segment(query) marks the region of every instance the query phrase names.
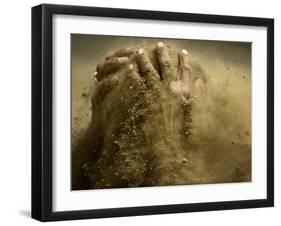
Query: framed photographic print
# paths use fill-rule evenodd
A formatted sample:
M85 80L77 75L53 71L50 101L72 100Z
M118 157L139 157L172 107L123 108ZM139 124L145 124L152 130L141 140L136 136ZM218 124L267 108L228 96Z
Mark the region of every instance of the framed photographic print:
M183 13L43 4L32 8L32 217L41 221L49 221L202 211L265 207L274 206L274 19L194 14Z

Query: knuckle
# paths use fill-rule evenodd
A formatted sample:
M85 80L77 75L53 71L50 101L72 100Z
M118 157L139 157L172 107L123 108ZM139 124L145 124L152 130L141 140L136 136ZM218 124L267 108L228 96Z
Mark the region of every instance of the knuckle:
M168 59L163 59L161 62L161 66L164 67L165 67L169 68L171 65L170 60Z
M153 67L152 69L151 65L147 62L143 64L143 72L146 73L152 73L153 71Z
M189 63L183 63L181 66L182 71L189 72L191 72L191 67Z

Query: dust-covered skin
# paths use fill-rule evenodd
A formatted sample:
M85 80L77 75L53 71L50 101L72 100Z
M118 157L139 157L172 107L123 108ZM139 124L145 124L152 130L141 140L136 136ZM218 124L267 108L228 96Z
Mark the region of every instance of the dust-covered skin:
M216 114L224 114L223 102L221 109L214 109L207 104L214 102L205 100L217 98L217 102L224 101L215 93L209 93L208 75L197 62L192 62L187 50L178 50L160 42L156 46L146 45L135 48L128 48L122 49L106 57L104 62L98 64L96 78L99 83L97 88L92 96L92 117L90 125L85 133L74 146L72 161L72 189L81 189L123 187L168 185L227 182L250 181L251 176L250 153L250 147L246 145L227 142L223 136L210 130L222 125ZM208 121L204 124L204 119L212 117L216 118L212 122L218 121L216 125L208 125ZM245 130L237 122L238 131ZM245 131L242 137L249 136L249 132Z

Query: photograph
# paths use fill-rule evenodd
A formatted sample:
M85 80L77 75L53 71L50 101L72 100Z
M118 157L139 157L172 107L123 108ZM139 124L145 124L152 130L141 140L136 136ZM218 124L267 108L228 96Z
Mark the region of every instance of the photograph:
M80 190L182 185L199 185L221 183L248 183L252 181L252 99L252 42L162 38L104 35L71 33L71 113L71 190Z
M180 213L268 207L274 206L274 18L269 18L167 11L66 5L44 4L32 7L32 150L31 217L40 221L54 221Z

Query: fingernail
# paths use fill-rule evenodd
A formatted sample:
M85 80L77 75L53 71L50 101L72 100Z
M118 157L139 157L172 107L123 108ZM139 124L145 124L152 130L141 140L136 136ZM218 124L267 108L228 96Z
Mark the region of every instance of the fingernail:
M98 84L100 83L97 78L98 77L94 77L95 82Z
M94 75L94 80L98 83L100 83L100 81L99 81L101 77L99 73L97 72L95 72Z
M118 57L118 62L122 64L122 63L126 63L128 61L128 57L120 57L119 59Z
M138 50L137 53L139 55L144 54L144 48L143 50L142 48Z
M164 43L162 42L158 42L157 44L157 48L158 47L160 48L164 46Z
M188 55L188 51L184 49L182 51L183 54Z

